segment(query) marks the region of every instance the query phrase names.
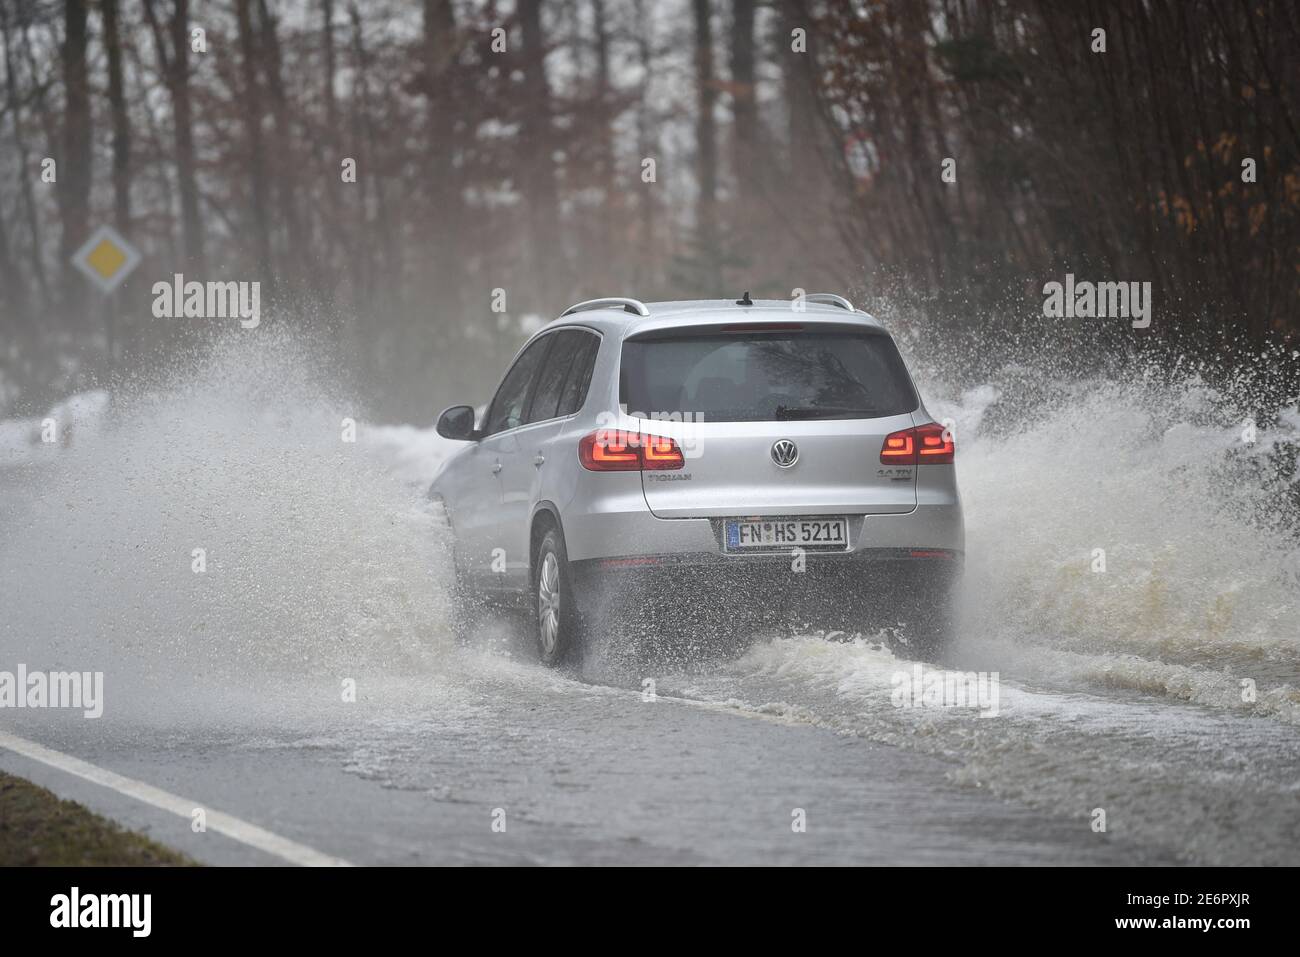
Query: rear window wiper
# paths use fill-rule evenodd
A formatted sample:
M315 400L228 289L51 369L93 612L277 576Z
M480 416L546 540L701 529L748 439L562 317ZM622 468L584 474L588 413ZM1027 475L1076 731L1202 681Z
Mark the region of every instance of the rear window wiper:
M775 417L779 420L808 419L827 417L878 417L878 410L856 408L836 407L793 407L782 405L778 405L775 410Z

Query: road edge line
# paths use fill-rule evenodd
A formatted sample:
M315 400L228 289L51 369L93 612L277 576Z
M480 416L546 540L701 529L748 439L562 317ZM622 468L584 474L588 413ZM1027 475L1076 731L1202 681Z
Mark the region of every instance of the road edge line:
M350 862L321 852L223 812L209 808L201 802L191 801L143 782L135 780L0 730L0 747L185 819L192 819L192 812L199 807L205 810L207 827L234 840L298 866L353 866Z

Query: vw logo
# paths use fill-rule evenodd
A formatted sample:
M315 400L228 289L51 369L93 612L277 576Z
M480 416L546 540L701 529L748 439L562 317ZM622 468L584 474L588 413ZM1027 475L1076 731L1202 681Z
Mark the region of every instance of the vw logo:
M776 465L782 468L789 468L796 464L799 454L797 446L792 440L782 439L774 443L771 449L771 456Z

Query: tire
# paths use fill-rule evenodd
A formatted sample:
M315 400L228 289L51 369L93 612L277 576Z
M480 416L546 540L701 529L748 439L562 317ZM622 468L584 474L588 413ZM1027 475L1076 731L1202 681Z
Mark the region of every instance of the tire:
M585 632L576 601L572 576L562 535L558 529L552 528L546 532L538 546L533 565L533 632L536 637L540 661L547 666L556 666L575 657L581 652L585 639Z
M922 568L899 569L894 577L880 579L855 590L855 594L846 601L843 614L832 617L836 626L848 632L869 636L882 635L890 651L898 657L930 663L939 661L953 645L955 634L955 599L960 577L957 569Z
M937 662L945 656L955 640L955 581L949 580L938 583L933 583L918 595L914 595L911 602L912 612L907 616L902 629L901 639L896 642L896 651L910 658L926 662Z

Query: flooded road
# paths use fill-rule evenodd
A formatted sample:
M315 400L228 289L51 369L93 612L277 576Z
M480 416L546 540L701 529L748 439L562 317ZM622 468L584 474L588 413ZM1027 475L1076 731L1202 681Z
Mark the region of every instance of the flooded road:
M504 625L461 647L450 640L447 541L422 492L447 444L417 427L360 428L356 444L340 442L339 422L355 411L296 355L264 351L226 356L164 389L114 400L110 413L68 447L44 448L0 462L0 669L103 672L104 716L92 720L62 709L0 709L0 730L352 863L1300 863L1300 551L1284 529L1269 525L1270 488L1233 447L1235 433L1204 410L1214 402L1192 389L1148 401L1124 384L1094 383L1036 420L1008 425L995 386L954 395L926 387L930 410L957 423L970 552L961 636L946 667L997 678L998 708L901 706L897 692L917 666L888 652L877 636L760 634L741 652L670 658L592 653L577 671L551 672ZM212 863L275 863L264 847L191 827L191 819L0 747L0 764Z

